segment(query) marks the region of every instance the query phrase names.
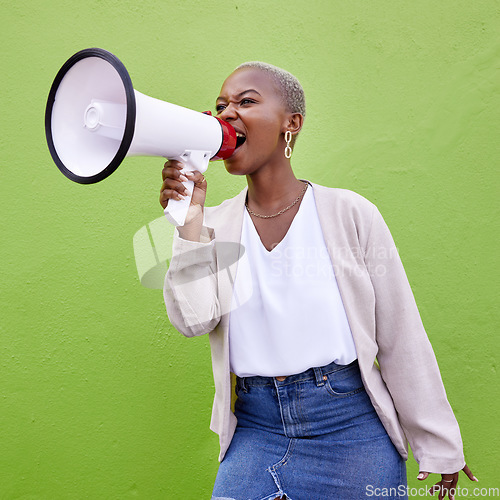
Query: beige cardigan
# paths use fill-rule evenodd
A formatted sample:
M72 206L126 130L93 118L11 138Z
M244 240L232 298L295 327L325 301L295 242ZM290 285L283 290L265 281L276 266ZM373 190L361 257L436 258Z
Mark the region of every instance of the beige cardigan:
M324 236L332 262L356 348L361 375L367 392L380 419L401 456L407 460L409 442L420 471L439 473L453 473L465 467L459 427L447 399L434 353L422 324L412 292L389 230L376 207L363 197L351 191L324 187L311 183ZM240 194L218 206L205 209L205 222L201 243L184 240L175 235L172 260L165 281L164 296L169 318L174 327L187 337L209 333L215 388L215 394L210 428L220 436L220 462L227 451L236 426L236 419L230 407L234 380L230 373L228 335L228 322L237 262L245 253L240 243L246 187Z

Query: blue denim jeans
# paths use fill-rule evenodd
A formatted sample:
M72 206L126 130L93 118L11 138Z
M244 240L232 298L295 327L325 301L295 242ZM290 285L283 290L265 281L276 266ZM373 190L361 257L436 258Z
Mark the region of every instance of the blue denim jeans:
M345 366L332 363L324 367L310 369L281 381L273 377L246 377L237 379L235 414L238 420L237 428L226 455L220 464L211 500L270 500L285 494L289 500L314 500L407 499L406 466L382 425L363 386L357 361Z

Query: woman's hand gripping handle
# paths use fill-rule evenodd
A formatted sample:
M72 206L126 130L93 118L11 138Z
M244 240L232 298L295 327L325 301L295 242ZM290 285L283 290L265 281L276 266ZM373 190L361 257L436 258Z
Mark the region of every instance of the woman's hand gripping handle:
M165 163L162 173L163 182L160 194L160 203L170 221L178 227L179 234L181 238L193 241L200 241L201 230L203 223L203 209L206 197L207 183L203 175L199 172L185 169L185 165L179 161L169 160Z

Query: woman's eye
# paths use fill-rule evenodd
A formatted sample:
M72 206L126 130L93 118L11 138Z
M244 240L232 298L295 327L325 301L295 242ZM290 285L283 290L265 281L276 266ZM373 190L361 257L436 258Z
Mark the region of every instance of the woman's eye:
M217 113L218 113L222 112L225 108L225 106L221 104L217 105L215 109L216 109Z
M245 98L246 99L242 99L240 103L243 105L247 104L251 104L255 102L251 99Z

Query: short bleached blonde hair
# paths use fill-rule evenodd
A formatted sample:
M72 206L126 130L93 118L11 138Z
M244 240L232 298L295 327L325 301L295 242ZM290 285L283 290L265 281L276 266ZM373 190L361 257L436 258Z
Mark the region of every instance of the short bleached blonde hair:
M238 66L234 71L245 68L253 68L258 69L267 73L271 76L282 96L284 102L290 112L295 113L301 113L305 118L306 110L305 95L302 86L296 77L287 71L276 66L266 63L258 61L252 61L250 62L246 62Z

